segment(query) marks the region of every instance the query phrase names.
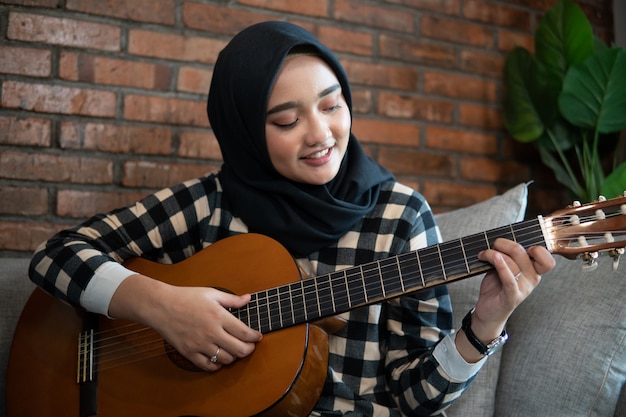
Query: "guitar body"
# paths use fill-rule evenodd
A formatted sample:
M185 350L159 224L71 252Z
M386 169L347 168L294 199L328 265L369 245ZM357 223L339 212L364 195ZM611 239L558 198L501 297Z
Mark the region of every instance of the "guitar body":
M139 416L164 417L187 416L230 417L258 415L277 416L303 416L309 413L319 397L327 372L327 333L317 326L302 324L266 334L252 355L212 373L185 369L175 364L166 353L166 346L154 331L147 330L160 348L155 354L147 349L142 342L126 336L129 322L100 317L98 332L119 337L134 354L133 359L109 368L107 363L99 363L100 370L97 374L97 416L109 417ZM9 417L68 417L79 416L80 387L77 382L78 336L83 327L83 314L37 288L28 301L18 323L11 350L7 378L7 409ZM168 283L187 286L211 286L238 294L250 293L300 280L299 268L285 249L273 240L259 235L247 234L229 238L215 244L182 262L172 265L157 264L137 258L125 263L128 268Z

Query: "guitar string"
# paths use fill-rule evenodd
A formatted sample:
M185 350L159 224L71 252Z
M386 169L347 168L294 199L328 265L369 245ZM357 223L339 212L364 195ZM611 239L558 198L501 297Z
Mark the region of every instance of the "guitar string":
M350 281L348 282L353 282L352 279L353 276L354 278L354 275L349 278ZM356 274L356 277L360 278L361 275L360 274ZM439 269L441 268L437 267L436 270L439 271ZM279 298L277 297L273 297L277 299ZM296 305L295 307L297 308L298 306ZM358 280L361 281L361 279ZM446 265L448 265L447 263ZM324 301L323 299L322 301Z
M157 337L159 338L154 340L160 340L160 337ZM437 271L438 270L441 268L437 267ZM360 275L357 276L360 277ZM118 341L117 343L119 343Z
M134 362L131 358L136 355L142 355L135 360L143 360L175 350L169 345L164 343L162 337L155 331L138 323L131 323L113 330L108 330L97 332L98 342L94 355L100 362L98 367L101 371L114 366L118 366ZM523 242L528 235L534 236L538 238L537 244L544 242L543 235L529 232L538 230L535 221L518 223L521 224L528 223L533 225L514 230L517 240ZM555 230L565 229L571 226L565 223L570 221L571 216L559 216L552 219L553 224L548 227L553 234ZM445 264L444 268L451 270L458 267L464 267L466 259L453 260ZM420 281L423 275L433 274L437 271L441 277L442 266L425 268L420 275L417 271ZM350 283L362 282L362 274L354 274L346 277L348 288ZM134 342L130 347L128 344L129 339L140 340L140 333L148 331L150 338L139 343ZM317 277L284 285L276 288L285 287L294 284L306 285L304 281L311 285L313 280L321 278ZM565 242L565 247L573 242L577 242L577 238L558 238L558 242ZM598 218L598 216L580 217L580 224ZM593 238L592 234L603 239L604 232L587 233L587 238ZM293 310L304 308L304 302L292 305ZM137 327L136 329L119 334L120 329ZM137 347L144 347L154 345L150 349L137 352ZM276 312L267 304L268 316ZM337 310L351 307L347 304L340 304ZM621 236L625 231L612 231L614 235ZM504 226L489 231L505 230L510 226ZM415 276L399 277L408 281L415 278ZM471 245L467 249L467 253L477 249ZM146 351L155 351L152 355L146 357ZM442 257L446 256L444 252L449 249L444 248L441 252ZM483 241L478 247L484 249L485 245ZM606 215L608 217L621 214L617 213ZM481 233L464 238L477 237ZM330 300L320 300L320 303L326 303ZM113 366L108 366L107 362L114 362ZM251 310L256 310L256 306L251 306ZM454 243L454 240L442 243ZM114 336L105 336L110 332ZM258 293L268 292L267 289ZM121 346L116 351L115 346ZM256 299L250 303L257 303ZM555 220L561 218L561 222ZM373 261L377 264L381 261ZM273 298L278 299L275 295Z

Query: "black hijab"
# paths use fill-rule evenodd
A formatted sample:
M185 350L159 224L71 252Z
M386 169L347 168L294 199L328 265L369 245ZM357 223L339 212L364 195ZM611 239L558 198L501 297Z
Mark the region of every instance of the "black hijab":
M220 174L224 190L225 204L229 204L232 212L246 223L250 231L267 235L277 240L295 256L304 256L331 244L343 235L365 215L372 210L377 201L382 183L393 179L392 175L365 154L355 137L351 133L346 153L336 177L325 185L309 185L288 180L277 172L272 165L266 144L265 127L267 104L275 78L287 54L296 46L309 46L331 67L337 77L350 112L352 108L350 88L345 72L330 50L303 28L286 22L264 22L250 27L237 34L220 53L215 65L207 105L210 123L219 143L224 161Z

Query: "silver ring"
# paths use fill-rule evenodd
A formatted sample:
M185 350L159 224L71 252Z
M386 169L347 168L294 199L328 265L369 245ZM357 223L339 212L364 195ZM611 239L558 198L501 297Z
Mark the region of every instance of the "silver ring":
M218 358L218 354L220 353L220 348L218 345L216 353L210 357L210 360L212 363L216 363Z
M517 273L514 277L515 280L517 281L522 275L522 271L521 271Z

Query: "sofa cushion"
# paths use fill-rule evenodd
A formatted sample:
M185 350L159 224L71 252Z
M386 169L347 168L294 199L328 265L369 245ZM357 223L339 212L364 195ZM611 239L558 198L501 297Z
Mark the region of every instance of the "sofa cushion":
M520 184L503 194L465 208L436 215L436 219L444 240L448 241L513 223L523 220L526 208L528 190L526 184ZM495 396L500 366L501 351L489 358L463 397L450 407L447 413L449 417L493 417L494 411ZM448 286L453 308L456 328L458 329L463 317L475 304L478 297L479 288L483 275L479 275L459 282L452 283Z
M0 258L0 369L0 417L6 416L6 392L5 388L6 384L5 380L9 353L14 331L20 314L25 303L28 297L34 288L34 284L29 279L27 274L29 259L21 258Z
M562 417L595 416L599 417L626 416L624 406L620 406L621 411L616 411L620 395L626 386L626 267L624 258L618 271L613 271L610 258L601 256L596 271L582 271L580 261L572 261L556 256L557 267L544 277L541 283L526 301L517 308L508 324L511 339L503 353L500 378L504 382L498 385L496 403L496 416L549 416Z

